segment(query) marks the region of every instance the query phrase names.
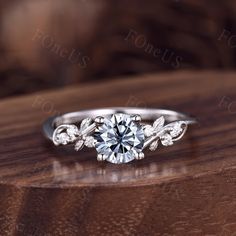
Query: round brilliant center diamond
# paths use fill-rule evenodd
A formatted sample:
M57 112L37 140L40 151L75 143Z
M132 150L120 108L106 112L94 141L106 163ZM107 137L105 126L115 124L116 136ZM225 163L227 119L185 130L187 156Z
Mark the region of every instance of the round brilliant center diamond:
M98 153L106 156L107 158L106 160L113 163L126 163L132 161L138 153L142 151L143 146L144 142L144 132L140 124L134 121L131 115L126 114L118 113L104 119L104 124L97 128L95 132L94 137L96 141L96 149Z

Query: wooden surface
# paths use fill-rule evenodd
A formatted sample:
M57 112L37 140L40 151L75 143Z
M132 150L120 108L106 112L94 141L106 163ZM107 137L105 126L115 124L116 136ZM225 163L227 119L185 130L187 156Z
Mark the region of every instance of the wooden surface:
M183 72L136 77L97 84L91 84L4 100L0 104L0 235L32 235L36 236L63 235L69 236L80 235L136 235L140 236L165 235L192 236L207 235L234 236L236 231L236 101L236 74L232 73L210 72ZM188 135L173 146L148 153L144 160L124 165L118 165L96 162L96 152L88 149L78 153L72 150L56 149L44 139L41 130L41 124L48 116L75 110L108 106L144 106L178 110L198 117L199 125L189 129Z

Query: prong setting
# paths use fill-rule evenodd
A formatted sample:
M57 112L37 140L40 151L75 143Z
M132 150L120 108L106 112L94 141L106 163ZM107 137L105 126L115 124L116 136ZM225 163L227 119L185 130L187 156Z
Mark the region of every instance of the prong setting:
M137 122L141 122L141 120L142 120L140 115L133 115L132 118L133 121Z
M143 152L140 152L136 154L135 158L136 160L140 160L144 158L145 156Z
M97 160L100 161L105 161L107 158L107 156L103 154L98 154L97 156Z
M99 126L103 124L104 124L104 117L100 116L99 116L95 118L94 121L97 126Z

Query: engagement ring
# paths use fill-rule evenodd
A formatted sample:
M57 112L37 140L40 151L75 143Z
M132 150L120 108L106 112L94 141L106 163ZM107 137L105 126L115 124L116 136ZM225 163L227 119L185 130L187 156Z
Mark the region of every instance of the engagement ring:
M79 151L85 146L89 148L95 148L97 152L97 161L106 161L117 164L127 163L135 159L139 160L144 158L144 149L148 148L152 151L156 150L159 144L166 146L173 145L174 142L182 138L187 129L188 125L196 123L196 120L182 113L169 110L157 109L135 108L116 107L110 108L86 110L64 114L60 116L52 117L45 121L43 128L46 137L53 141L56 146L61 145L74 145L75 150Z

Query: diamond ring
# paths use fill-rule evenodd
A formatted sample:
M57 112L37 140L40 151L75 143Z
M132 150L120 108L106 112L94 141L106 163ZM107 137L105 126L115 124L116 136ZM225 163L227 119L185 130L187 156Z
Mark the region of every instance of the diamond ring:
M49 118L43 125L43 129L46 137L51 140L56 146L61 145L74 145L75 150L79 151L85 146L89 148L95 148L97 152L97 161L106 161L117 164L127 163L135 159L139 160L144 158L144 149L148 148L152 151L156 150L159 144L166 146L173 145L174 142L182 138L187 129L188 125L196 123L196 120L182 113L169 110L158 109L132 108L117 107L110 108L86 110L69 113L59 116Z

